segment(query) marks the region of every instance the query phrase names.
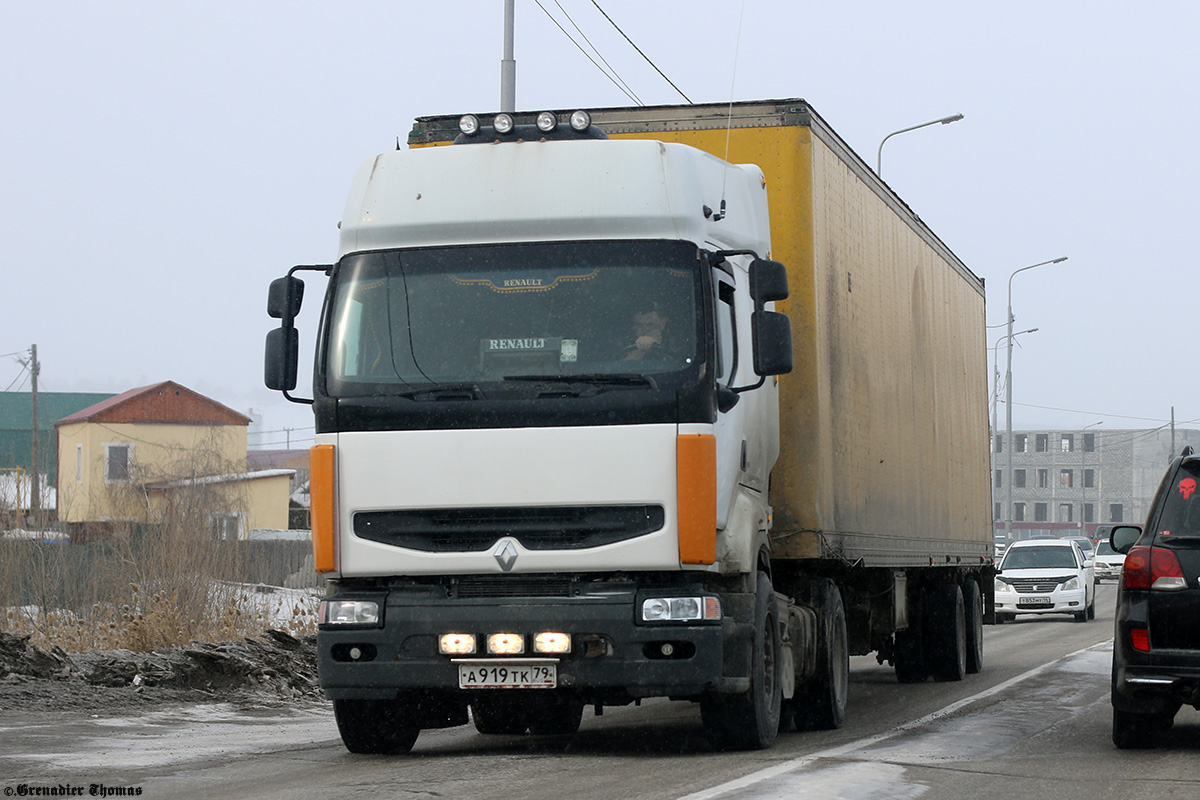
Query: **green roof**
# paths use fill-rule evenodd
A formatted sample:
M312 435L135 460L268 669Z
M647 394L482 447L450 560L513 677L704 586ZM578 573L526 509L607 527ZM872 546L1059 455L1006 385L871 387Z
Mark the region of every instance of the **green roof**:
M113 393L82 393L38 392L39 470L45 474L52 485L57 482L57 444L54 433L54 425L58 420L113 397ZM27 470L31 468L32 420L32 398L30 393L0 392L0 468L22 467Z

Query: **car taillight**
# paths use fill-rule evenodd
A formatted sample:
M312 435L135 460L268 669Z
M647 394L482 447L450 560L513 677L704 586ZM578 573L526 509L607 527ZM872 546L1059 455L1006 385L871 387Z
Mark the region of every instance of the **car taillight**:
M1122 586L1127 589L1149 589L1161 591L1178 591L1186 588L1186 581L1177 558L1172 551L1164 548L1140 545L1131 548L1126 557L1122 578Z
M1130 630L1131 644L1135 650L1143 652L1150 652L1149 633L1147 628L1135 628Z

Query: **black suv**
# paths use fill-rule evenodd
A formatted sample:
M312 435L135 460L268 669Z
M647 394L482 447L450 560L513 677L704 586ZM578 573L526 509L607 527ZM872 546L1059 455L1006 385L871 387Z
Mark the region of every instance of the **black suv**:
M1200 459L1189 446L1169 467L1153 501L1144 531L1136 526L1114 526L1109 538L1114 550L1126 554L1117 602L1112 675L1113 741L1118 748L1152 748L1159 732L1169 728L1183 703L1200 709Z

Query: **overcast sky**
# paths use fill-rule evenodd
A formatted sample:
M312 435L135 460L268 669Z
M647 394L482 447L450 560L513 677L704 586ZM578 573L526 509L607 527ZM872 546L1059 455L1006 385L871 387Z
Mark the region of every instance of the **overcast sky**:
M261 386L266 285L294 264L330 262L349 181L361 158L396 147L417 115L493 111L498 108L503 0L444 2L109 2L0 3L0 250L3 260L0 356L39 345L42 390L116 392L170 378L241 411L262 412L267 430L290 428L292 445L311 443L311 416ZM883 177L988 286L988 346L1002 337L1008 278L1015 269L1065 255L1069 261L1024 272L1012 280L1015 330L1037 327L1014 351L1014 424L1016 428L1153 427L1167 422L1173 405L1180 426L1200 427L1200 372L1193 370L1196 216L1200 2L1168 2L826 2L707 0L596 0L619 27L694 102L803 97L871 165L887 133L961 111L965 119L892 137L883 150ZM533 0L516 0L517 108L524 109L636 105L586 58ZM607 22L591 0L539 0L578 39L565 10L643 104L676 103L684 100ZM0 358L0 389L30 389L20 364Z

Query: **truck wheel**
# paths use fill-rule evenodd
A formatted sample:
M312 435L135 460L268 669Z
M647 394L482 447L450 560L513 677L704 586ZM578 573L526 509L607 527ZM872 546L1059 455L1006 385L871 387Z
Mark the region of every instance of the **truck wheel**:
M960 681L965 677L967 656L965 614L963 595L957 584L947 584L936 587L931 598L932 604L927 618L930 662L930 672L936 681Z
M757 580L749 691L742 694L728 695L708 693L701 698L701 713L703 726L711 744L718 750L753 750L769 748L778 735L781 714L780 641L778 606L772 583L765 573L759 572Z
M983 608L982 599L978 583L969 579L963 586L964 609L966 620L966 672L970 674L978 673L982 670L984 661L983 642Z
M1113 707L1112 740L1115 746L1120 749L1146 749L1154 747L1159 733L1163 728L1163 723L1160 715L1124 711Z
M826 730L839 728L844 723L849 681L849 651L845 609L840 591L832 581L823 581L808 601L812 606L820 623L816 645L816 668L814 674L802 687L798 687L791 703L797 729L804 730Z
M491 735L523 735L529 727L529 714L523 704L513 698L496 696L474 700L470 705L473 719L476 729L480 734Z
M360 754L402 754L410 751L419 735L420 728L411 724L412 714L410 705L402 700L375 700L343 699L333 701L334 714L337 726L344 745L350 752Z
M582 702L571 696L551 696L545 701L536 703L529 717L529 733L542 736L555 735L570 735L577 732L581 723L584 706Z

